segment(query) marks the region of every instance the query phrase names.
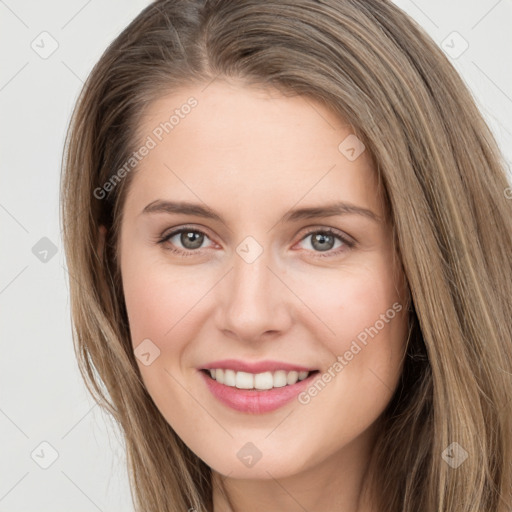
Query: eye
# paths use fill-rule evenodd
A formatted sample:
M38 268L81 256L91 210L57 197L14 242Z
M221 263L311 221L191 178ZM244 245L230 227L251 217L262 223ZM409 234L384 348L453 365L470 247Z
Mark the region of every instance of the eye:
M329 257L337 255L354 247L356 243L332 228L324 228L310 231L301 239L301 244L310 238L309 246L312 247L314 252L321 253L327 253L325 254L317 254L317 256L324 257ZM336 246L336 242L340 243ZM333 251L335 247L338 249Z
M158 240L158 243L163 245L169 242L170 247L166 247L167 250L185 256L193 255L194 252L198 253L201 252L203 242L209 238L205 233L197 229L185 227L173 231ZM180 243L182 247L178 247Z
M303 243L310 238L309 246L318 257L329 257L336 256L354 247L356 243L333 228L316 229L306 233L299 243ZM185 226L175 230L158 239L157 243L164 245L165 249L182 256L193 256L202 252L204 240L209 238L207 234L200 230L190 227Z

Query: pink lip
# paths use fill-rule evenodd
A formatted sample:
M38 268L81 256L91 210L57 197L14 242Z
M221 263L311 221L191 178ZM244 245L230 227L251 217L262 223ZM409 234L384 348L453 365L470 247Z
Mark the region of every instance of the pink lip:
M317 375L316 372L305 379L294 384L268 390L244 390L222 384L213 379L205 371L199 371L206 384L211 392L219 401L233 409L242 412L256 414L260 414L273 411L283 406L292 400L308 386ZM281 365L280 369L285 369Z
M257 374L269 371L272 372L280 370L291 371L308 371L308 372L316 370L315 368L308 368L303 366L290 364L283 362L275 361L245 362L240 360L226 359L227 360L216 361L203 366L202 369L230 369L236 371L240 371Z

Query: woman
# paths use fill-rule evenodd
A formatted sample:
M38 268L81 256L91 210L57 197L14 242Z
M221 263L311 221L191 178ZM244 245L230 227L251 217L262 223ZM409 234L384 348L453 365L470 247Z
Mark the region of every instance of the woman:
M125 436L133 497L138 511L312 510L317 511L509 511L512 506L512 372L512 209L504 161L468 90L441 51L420 27L390 2L373 0L327 1L156 1L143 11L108 48L88 78L76 108L68 136L62 183L62 217L69 272L76 350L83 377L96 400L118 421Z

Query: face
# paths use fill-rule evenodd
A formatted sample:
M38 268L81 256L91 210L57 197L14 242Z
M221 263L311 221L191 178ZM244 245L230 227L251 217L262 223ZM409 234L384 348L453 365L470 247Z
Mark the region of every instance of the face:
M216 81L207 86L191 87L159 99L148 108L140 127L142 154L126 197L119 241L120 265L133 347L145 386L164 417L191 450L219 473L237 478L287 477L327 462L360 455L371 441L372 427L389 402L398 382L406 337L404 279L393 258L391 227L386 221L371 159L344 122L322 104L300 96L286 97L273 90Z

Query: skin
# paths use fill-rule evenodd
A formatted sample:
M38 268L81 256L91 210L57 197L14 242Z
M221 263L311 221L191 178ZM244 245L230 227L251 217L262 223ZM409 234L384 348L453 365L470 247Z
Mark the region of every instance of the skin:
M407 332L407 320L404 306L306 406L295 400L268 414L251 414L235 411L222 404L210 393L197 369L214 360L231 358L254 361L269 359L299 364L325 372L365 328L372 326L395 303L405 305L406 293L403 276L393 257L391 226L384 217L384 206L377 192L376 174L367 151L351 162L337 147L352 132L346 123L320 103L300 96L286 97L276 91L217 79L205 88L204 84L173 92L150 105L140 127L143 140L192 95L199 104L139 162L125 202L118 250L133 347L149 338L161 353L148 367L136 359L145 384L158 409L184 442L214 470L214 507L216 512L269 510L331 512L378 511L377 498L363 492L365 475L377 432L377 421L392 397L401 372ZM293 208L324 205L341 200L373 211L379 221L355 213L280 223L282 216ZM224 222L188 214L166 213L141 213L147 205L156 200L192 201L209 207L224 218ZM182 225L206 233L200 249L190 248L179 234L162 244L156 241ZM351 248L336 238L327 241L326 252L313 243L314 233L330 227L357 244ZM264 252L249 264L235 250L248 235L255 239ZM249 441L263 454L256 464L248 468L236 454ZM191 255L172 254L173 245ZM223 484L227 498L219 491Z

